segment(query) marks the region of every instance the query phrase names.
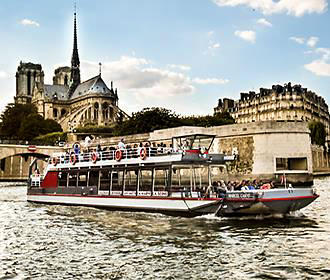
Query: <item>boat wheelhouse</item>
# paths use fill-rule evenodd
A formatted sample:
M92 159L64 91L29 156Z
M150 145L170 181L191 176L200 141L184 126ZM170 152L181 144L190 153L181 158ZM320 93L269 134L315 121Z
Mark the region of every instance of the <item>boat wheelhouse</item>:
M34 161L30 167L30 176L27 197L28 201L41 203L90 206L116 210L156 212L186 216L195 216L207 214L230 215L264 214L273 213L286 213L303 208L317 198L311 188L285 188L265 190L224 191L215 187L214 183L224 179L226 175L226 163L235 160L235 155L226 155L209 152L214 139L214 135L195 134L173 137L171 147L159 147L143 146L131 149L121 148L81 153L79 143L73 144L73 151L53 156L42 174L38 170L38 162Z

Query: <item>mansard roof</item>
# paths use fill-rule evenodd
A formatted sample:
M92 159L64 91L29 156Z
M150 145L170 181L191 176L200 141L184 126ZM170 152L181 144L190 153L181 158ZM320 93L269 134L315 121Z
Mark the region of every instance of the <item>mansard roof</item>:
M62 101L67 101L68 99L68 93L69 87L65 85L46 85L45 83L44 88L44 95L46 99L56 99Z
M100 75L99 75L90 79L79 84L73 93L70 99L74 99L79 97L88 95L93 94L110 97L115 97L115 95L113 89L109 89L106 84L103 80Z

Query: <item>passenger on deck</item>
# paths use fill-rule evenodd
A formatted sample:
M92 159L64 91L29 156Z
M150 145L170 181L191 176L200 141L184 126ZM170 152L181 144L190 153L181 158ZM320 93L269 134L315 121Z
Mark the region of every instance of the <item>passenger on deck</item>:
M264 184L259 188L262 190L271 189L272 185L271 187L271 182L269 182Z
M118 144L118 149L123 150L125 150L126 146L124 142L124 138L121 138L121 139Z

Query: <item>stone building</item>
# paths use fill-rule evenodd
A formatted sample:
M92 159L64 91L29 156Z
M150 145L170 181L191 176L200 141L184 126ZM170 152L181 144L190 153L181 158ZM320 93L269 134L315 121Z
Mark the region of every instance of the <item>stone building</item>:
M261 88L259 93L252 91L240 94L240 99L235 101L227 98L219 99L218 106L214 108L214 113L228 111L237 123L247 123L272 120L277 121L284 121L307 122L311 120L321 121L325 126L327 133L327 142L330 142L330 136L329 121L330 119L328 107L323 97L317 95L313 92L299 85L292 86L290 82L284 86L278 85L273 85L271 89Z
M70 131L79 126L83 126L88 124L103 125L110 125L114 123L119 119L125 119L129 116L118 107L118 90L113 88L113 81L109 88L101 77L101 67L99 75L82 82L80 78L80 63L78 51L76 17L76 13L74 13L74 28L73 49L71 61L71 67L60 67L54 70L53 85L44 84L44 73L40 64L28 63L20 62L16 75L16 94L15 101L18 103L31 103L36 105L39 114L46 119L54 119L61 125L64 131Z

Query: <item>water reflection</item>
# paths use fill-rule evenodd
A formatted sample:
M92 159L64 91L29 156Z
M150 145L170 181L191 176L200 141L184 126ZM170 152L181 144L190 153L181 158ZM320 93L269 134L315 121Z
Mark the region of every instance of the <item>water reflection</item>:
M330 178L315 181L321 197L308 207L293 215L232 219L215 217L211 215L191 219L154 214L119 212L112 212L91 208L35 204L26 202L25 187L0 185L0 279L171 279L215 279L231 277L237 279L328 279L330 257L329 253L330 229L330 218L328 208L330 193L328 186Z

